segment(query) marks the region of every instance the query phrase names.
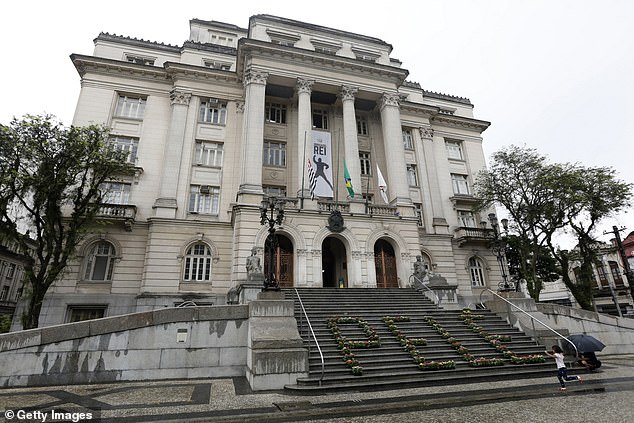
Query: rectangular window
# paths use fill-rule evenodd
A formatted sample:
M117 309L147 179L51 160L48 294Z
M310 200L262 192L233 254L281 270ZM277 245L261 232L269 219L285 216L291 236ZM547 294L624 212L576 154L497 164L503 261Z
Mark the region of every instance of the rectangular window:
M226 113L227 115L226 103L214 98L211 98L206 101L201 103L199 110L199 122L206 123L222 125L226 124Z
M318 109L314 110L313 110L312 114L313 118L313 127L317 129L322 129L327 130L328 128L328 118L327 111Z
M608 264L613 277L614 282L617 287L623 287L624 285L622 275L622 273L616 261L609 261Z
M109 139L109 144L113 146L117 151L122 151L127 153L127 162L132 164L136 163L137 157L138 146L139 140L136 138L121 136L114 136Z
M416 165L411 164L407 164L407 175L409 186L416 187L418 186L417 172Z
M413 150L414 146L413 137L411 129L403 129L402 132L402 136L404 148L407 150Z
M284 143L264 141L263 162L264 166L273 166L286 167L286 144Z
M278 103L269 103L267 102L265 106L265 118L267 122L277 123L282 124L286 124L286 113L287 109L286 105Z
M366 117L361 116L357 116L356 119L357 129L357 133L358 135L367 136L368 134L368 125Z
M231 68L231 64L229 63L213 61L214 60L204 60L203 63L204 66L210 68L220 70L229 71Z
M371 176L371 164L370 153L359 153L360 161L360 163L361 175L366 176Z
M106 306L69 306L69 323L102 318L105 316Z
M286 197L287 195L286 187L280 186L263 186L263 190L266 197Z
M155 62L155 60L156 59L139 56L133 55L126 55L126 58L127 62L143 65L149 66L153 66Z
M598 265L597 268L598 277L600 282L601 287L608 287L609 285L606 273L604 268L602 265Z
M200 141L196 143L195 158L195 164L202 166L217 167L221 167L223 160L223 144L219 143L216 143Z
M368 203L369 204L373 204L373 194L365 193L364 192L361 196L361 197L363 201Z
M189 211L191 213L210 214L217 215L219 211L219 203L220 189L217 187L202 185L192 185L190 188Z
M131 187L131 183L107 182L102 185L102 203L109 204L120 204L122 205L129 204L129 200Z
M417 226L423 226L423 215L422 204L420 203L414 203L414 208L415 214L418 220L417 224L419 225Z
M14 277L16 268L16 264L14 263L9 263L6 275L6 279L11 279Z
M9 292L9 286L5 286L7 285L3 286L0 292L0 301L2 301L7 300Z
M470 193L468 183L468 179L466 175L455 174L451 174L452 185L454 194L458 194L469 195Z
M146 99L139 97L133 97L125 95L119 95L115 111L115 117L119 117L135 119L142 119L143 117L146 104Z
M475 221L474 214L470 211L458 211L458 218L459 226L462 227L474 228L477 227Z
M458 141L447 141L445 142L448 158L458 160L464 160L462 149L462 143Z

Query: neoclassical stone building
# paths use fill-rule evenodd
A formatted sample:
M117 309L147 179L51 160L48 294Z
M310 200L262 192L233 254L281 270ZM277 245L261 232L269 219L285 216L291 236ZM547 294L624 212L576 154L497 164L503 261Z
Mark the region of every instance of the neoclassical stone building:
M82 82L73 124L103 123L112 128L112 143L127 151L136 171L111 181L102 211L103 225L97 225L79 249L75 262L47 296L40 322L45 325L171 306L190 300L200 304L225 304L228 291L247 280L245 263L253 248L264 262L267 227L260 224L260 204L265 197L283 198L285 218L278 230L279 240L274 269L283 287L406 287L417 256L421 256L429 268L455 286L460 303L474 304L483 286L498 286L501 272L486 239L485 216L472 213L472 186L477 172L485 167L482 134L490 123L473 117L473 104L466 98L434 93L407 79L408 73L399 60L390 56L393 46L377 38L268 15L251 16L247 28L213 21L190 20L190 38L181 47L104 33L97 36L93 55L70 55ZM324 169L324 157L334 194L312 198L308 161L317 173ZM387 204L379 191L379 171L387 184ZM340 228L328 223L333 210L341 213ZM349 174L354 196L346 188L343 174ZM327 139L329 144L318 145L316 140Z

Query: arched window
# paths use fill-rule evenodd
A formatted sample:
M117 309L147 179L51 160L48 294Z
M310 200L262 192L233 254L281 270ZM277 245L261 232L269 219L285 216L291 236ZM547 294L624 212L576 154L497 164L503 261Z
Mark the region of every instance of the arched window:
M113 271L115 255L115 247L109 242L105 241L101 241L94 244L86 257L84 279L92 281L111 281Z
M471 257L468 262L471 282L472 287L480 287L485 286L484 267L481 260L475 257Z
M431 271L432 269L432 263L431 259L427 253L421 251L421 256L423 264L424 262L424 267L426 271Z
M208 245L201 242L199 242L189 247L187 250L184 262L184 274L183 279L186 281L209 281L211 276L211 272L212 256L211 251Z

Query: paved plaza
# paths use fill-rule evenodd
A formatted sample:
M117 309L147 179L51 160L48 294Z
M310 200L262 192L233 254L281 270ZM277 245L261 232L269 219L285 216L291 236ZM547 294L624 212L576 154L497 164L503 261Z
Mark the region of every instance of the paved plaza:
M284 391L252 393L244 379L238 378L137 382L88 385L4 389L0 391L0 406L6 422L70 421L133 422L331 422L361 423L370 422L503 422L507 423L552 422L634 422L634 355L600 356L604 364L600 371L584 374L584 383L570 382L566 393L560 393L553 365L553 377L428 387L372 392L352 392L315 395L298 395Z

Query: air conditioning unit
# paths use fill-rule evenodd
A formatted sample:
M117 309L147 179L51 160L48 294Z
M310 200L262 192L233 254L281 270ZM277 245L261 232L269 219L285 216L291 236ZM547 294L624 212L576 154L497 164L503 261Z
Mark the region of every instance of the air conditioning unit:
M203 194L209 194L210 192L210 187L207 185L204 185L200 186L200 193Z

